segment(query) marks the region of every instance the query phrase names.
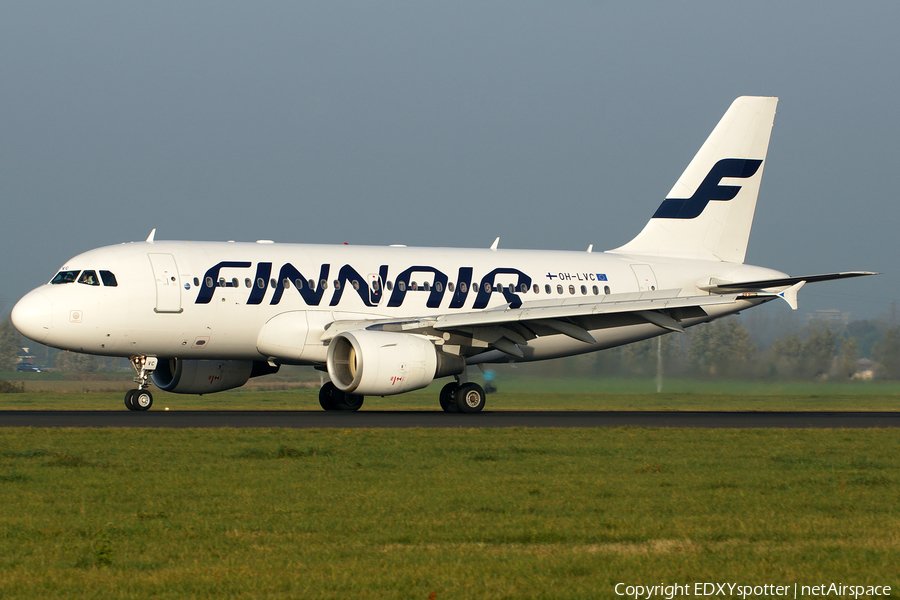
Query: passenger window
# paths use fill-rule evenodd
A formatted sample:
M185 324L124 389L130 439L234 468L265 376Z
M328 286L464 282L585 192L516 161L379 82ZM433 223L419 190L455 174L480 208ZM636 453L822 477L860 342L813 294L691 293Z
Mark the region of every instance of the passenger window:
M373 280L372 285L372 290L377 293L380 289L380 284L378 280Z
M304 283L302 279L298 278L295 281L295 286L297 287L298 291L299 289L303 289L304 285Z
M484 287L485 292L491 292L492 290L490 283L486 283L485 282Z
M320 289L324 290L328 288L327 280L323 279L321 280L320 281Z
M443 290L443 286L441 282L439 281L435 283L435 288L438 293L441 293Z
M357 280L353 280L352 283L353 288L358 291L360 287L359 283Z
M97 286L101 285L94 270L85 270L82 274L78 281L80 283L92 286Z
M427 281L423 283L423 290L427 292L428 291L430 291L430 285Z
M335 290L339 290L341 287L341 281L339 280L334 280L334 286Z
M468 289L467 283L463 282L459 284L459 289L462 294L466 294Z
M75 282L78 276L79 271L61 271L56 274L50 283L53 284L63 284Z
M417 282L413 281L412 281L410 285L410 289L413 291L417 291L418 289L418 287Z
M283 287L286 289L290 289L291 284L289 279L285 278L283 281Z
M387 291L392 291L393 287L393 285L391 281L387 281L386 283L386 287Z
M563 294L563 286L560 284L558 284L557 287L557 293L559 294Z
M534 284L533 289L534 293L537 294L538 294L540 289L538 284Z
M104 286L111 287L117 287L117 281L115 276L112 272L105 270L101 270L99 273ZM196 277L195 279L195 285L197 285Z
M598 287L595 284L592 289L594 295L598 295L599 293Z
M205 286L209 288L212 288L213 286L213 279L210 277L206 277L205 280Z
M545 284L545 293L550 294L551 292L551 287L549 284Z
M527 284L523 283L520 285L520 289L522 293L527 293L528 289L528 288Z
M576 294L575 293L575 289L574 285L569 285L569 293L572 295Z
M604 286L604 292L607 296L608 295L611 293L610 287L608 286Z
M251 279L249 278L245 278L245 286L246 288L250 288L252 285Z
M401 281L398 282L398 288L401 292L405 292L406 288L406 286L405 282L401 280Z
M266 287L266 283L264 279L262 278L258 278L257 281L257 288L262 289Z
M586 286L582 285L581 288L581 292L584 296L585 295L587 294L587 290Z
M447 288L449 292L453 292L454 290L454 283L452 282L448 282L447 287Z
M277 281L273 278L271 278L270 281L270 285L273 289L277 288Z
M308 279L308 287L313 290L315 289L315 284L314 280L310 279L309 281Z
M232 279L231 284L232 282L232 287L237 288L239 287L239 282L237 278L236 277Z
M224 278L220 278L218 282L219 287L225 288L225 280Z

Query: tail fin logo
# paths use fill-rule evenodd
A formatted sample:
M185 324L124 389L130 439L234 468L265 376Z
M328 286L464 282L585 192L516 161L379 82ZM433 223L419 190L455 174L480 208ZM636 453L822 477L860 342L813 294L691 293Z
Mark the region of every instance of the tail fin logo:
M757 172L763 161L756 159L740 159L731 158L718 161L713 167L692 196L685 199L665 199L652 218L677 219L694 219L702 213L710 201L729 201L735 198L741 190L741 186L728 185L724 186L719 184L723 178L750 178Z

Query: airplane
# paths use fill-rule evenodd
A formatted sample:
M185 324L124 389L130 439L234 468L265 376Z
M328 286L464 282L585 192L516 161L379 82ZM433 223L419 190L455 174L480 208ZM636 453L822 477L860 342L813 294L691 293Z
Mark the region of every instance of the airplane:
M240 387L253 377L277 372L281 365L311 365L329 375L318 396L323 410L358 411L366 395L387 396L424 388L438 378L453 377L439 392L439 404L445 412L478 413L486 404L485 389L468 378L468 367L493 363L528 362L593 352L691 328L780 298L796 309L799 288L810 283L876 274L865 270L796 277L744 262L778 98L737 97L641 232L625 245L605 252L499 249L499 238L487 249L385 247L273 243L155 241L155 228L146 240L90 250L68 260L49 282L24 295L10 314L15 327L28 338L53 347L90 354L130 358L138 386L125 394L125 406L143 412L154 403L148 385L173 393L206 394Z

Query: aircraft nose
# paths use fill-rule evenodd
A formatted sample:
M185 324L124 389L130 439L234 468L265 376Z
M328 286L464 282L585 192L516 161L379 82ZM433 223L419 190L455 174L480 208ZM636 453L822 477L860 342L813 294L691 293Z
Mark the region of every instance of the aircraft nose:
M52 306L50 300L41 293L33 291L24 296L14 307L11 313L11 319L13 324L20 333L37 342L42 342L47 336L51 327Z

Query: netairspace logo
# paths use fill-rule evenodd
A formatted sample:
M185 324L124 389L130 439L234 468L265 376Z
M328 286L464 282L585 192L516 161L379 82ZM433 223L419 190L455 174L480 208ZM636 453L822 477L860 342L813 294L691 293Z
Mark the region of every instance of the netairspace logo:
M759 585L747 585L736 583L722 583L696 582L683 584L634 585L623 583L616 584L615 591L616 595L642 600L664 599L671 600L677 597L723 597L748 598L759 596L772 597L802 598L811 596L820 597L852 598L856 599L881 596L890 596L891 586L853 585L838 583L811 585L790 584L786 585L769 584Z

